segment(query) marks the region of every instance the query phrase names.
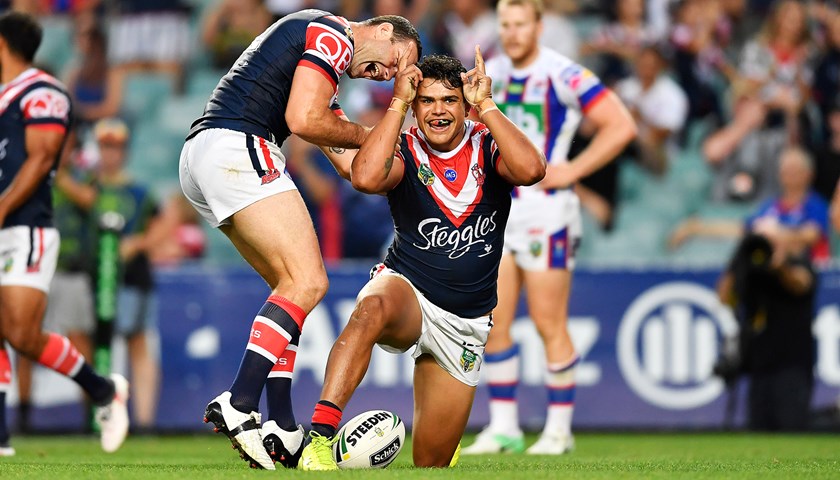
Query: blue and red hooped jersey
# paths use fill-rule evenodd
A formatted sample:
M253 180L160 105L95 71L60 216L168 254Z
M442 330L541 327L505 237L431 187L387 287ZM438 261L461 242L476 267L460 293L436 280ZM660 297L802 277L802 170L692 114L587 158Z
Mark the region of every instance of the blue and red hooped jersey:
M402 133L400 153L396 157L405 164L404 175L399 184L387 194L395 227L395 239L389 248L384 264L405 276L435 305L463 317L473 318L488 314L497 304L496 286L499 264L503 248L504 231L510 210L512 186L498 174L496 169L500 156L495 140L484 124L467 121L465 137L452 152L437 152L430 147L416 126Z
M0 192L5 191L16 177L28 156L26 148L26 128L51 129L66 133L70 125L71 111L71 103L64 85L52 76L35 68L29 68L0 89ZM7 215L2 227L20 226L49 227L53 226L53 213L51 185L59 157L57 154L50 173L43 179L34 192L21 206Z
M335 102L339 80L349 66L354 53L353 35L348 20L321 10L305 10L284 17L276 22L254 40L218 84L207 104L203 115L193 123L187 138L191 138L201 130L212 128L222 128L252 134L281 145L290 134L285 116L295 70L299 66L311 68L323 75L334 86L334 96L326 106L336 108Z

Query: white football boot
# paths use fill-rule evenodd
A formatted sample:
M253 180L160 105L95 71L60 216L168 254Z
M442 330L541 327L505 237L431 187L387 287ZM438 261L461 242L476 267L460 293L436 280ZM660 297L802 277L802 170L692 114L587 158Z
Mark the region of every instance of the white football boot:
M230 404L231 392L225 391L210 402L206 407L204 419L205 423L212 422L215 426L214 431L225 434L230 440L234 448L238 450L241 457L247 461L252 468L260 468L270 470L275 470L274 463L264 447L260 431L261 415L257 412L245 413L237 410Z
M297 429L293 431L287 431L280 428L274 420L269 420L262 425L261 433L265 449L274 462L278 462L287 468L297 468L304 445L305 433L303 427L299 424Z
M9 457L13 456L17 453L16 452L14 448L7 444L5 445L0 446L0 457Z
M461 455L475 455L505 453L521 453L525 450L524 445L524 437L521 430L502 433L494 432L489 426L477 435L474 443L467 447L462 449Z
M115 389L115 395L111 402L105 406L97 407L95 413L95 418L100 428L101 442L101 446L104 451L110 453L115 452L123 443L128 433L129 427L129 416L127 407L127 403L129 396L129 383L121 374L111 373L110 378L114 385Z
M560 455L574 450L574 437L570 434L551 434L543 432L538 441L525 451L531 455Z

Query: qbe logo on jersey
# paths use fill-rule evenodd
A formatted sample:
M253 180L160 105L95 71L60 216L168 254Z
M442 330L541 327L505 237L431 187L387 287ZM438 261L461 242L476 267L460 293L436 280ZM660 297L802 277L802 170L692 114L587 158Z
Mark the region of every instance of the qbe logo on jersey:
M720 335L731 335L737 331L737 325L730 311L720 303L715 293L704 286L686 282L673 282L651 288L638 297L628 308L618 329L617 348L618 363L624 377L631 389L648 402L662 408L677 410L690 409L702 406L716 399L723 391L723 382L712 374L713 365L717 358Z

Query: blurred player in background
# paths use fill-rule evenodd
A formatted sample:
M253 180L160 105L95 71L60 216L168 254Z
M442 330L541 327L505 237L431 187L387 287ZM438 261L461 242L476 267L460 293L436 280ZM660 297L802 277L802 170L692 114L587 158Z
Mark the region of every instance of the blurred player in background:
M548 165L545 178L535 186L514 188L509 226L505 235L505 251L499 270L498 293L499 303L494 312L494 328L487 343L485 372L490 388L490 424L463 453L478 454L524 450L523 434L520 428L515 394L519 379L519 350L510 333L521 291L524 286L530 315L544 342L547 363L546 382L549 403L546 423L540 439L527 452L534 454L561 454L573 448L571 425L575 386L575 365L579 361L567 328L568 304L575 250L581 235L580 203L574 189L575 183L614 159L635 136L636 129L631 116L616 96L606 88L592 72L547 48L540 46L542 2L538 0L501 0L497 8L501 40L506 55L488 61L487 74L494 79L494 97L508 117L524 131L535 145L544 150ZM573 159L566 158L570 143L582 117L594 125L596 132L589 146Z
M283 17L258 36L218 84L202 115L193 125L181 154L180 179L186 197L206 220L227 235L236 248L271 288L271 294L254 319L248 344L232 386L209 403L204 420L213 422L217 431L224 433L254 468L274 469L273 459L292 469L297 465L303 441L303 428L296 427L290 392L295 355L304 319L326 293L328 281L311 220L292 179L286 172L286 161L279 147L292 132L310 143L335 149L358 148L366 138L368 130L344 117L335 101L339 79L345 72L351 77L385 81L394 77L400 60L411 65L418 60L421 48L418 33L406 19L396 16L378 17L359 23L318 10L306 10ZM260 428L259 400L265 385L270 419ZM349 164L336 167L348 175Z
M484 74L484 62L476 46L475 68L468 73L457 59L444 56L428 56L417 67L402 61L396 80L391 106L352 160L352 186L366 193L387 195L397 235L383 263L372 268L371 279L358 296L354 312L330 352L322 394L312 417L311 443L304 449L300 467L306 470L337 470L332 448L343 410L367 371L375 343L390 352L401 353L415 345L413 448L414 465L425 467L445 467L457 463L457 449L471 409L496 300L496 281L513 186L537 183L545 173L545 158L520 130L498 110L491 98L491 79ZM400 133L409 104L418 125ZM465 119L472 106L484 124ZM399 138L401 150L395 154L394 144Z
M15 454L9 445L5 417L5 395L11 379L9 357L3 346L4 339L20 354L72 379L82 387L98 408L96 416L101 428L103 450L114 452L124 441L129 427L127 414L128 382L121 376L113 373L110 379L98 375L65 336L41 331L50 282L55 271L59 246L59 235L53 224L51 183L69 127L71 107L66 89L57 79L31 66L42 37L41 26L29 15L12 12L0 16L0 83L4 86L0 93L0 160L4 161L0 181L0 293L0 455Z

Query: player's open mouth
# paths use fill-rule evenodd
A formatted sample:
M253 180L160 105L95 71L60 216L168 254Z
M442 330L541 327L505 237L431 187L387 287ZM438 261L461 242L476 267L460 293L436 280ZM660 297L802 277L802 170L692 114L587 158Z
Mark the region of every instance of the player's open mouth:
M379 78L380 70L380 68L378 64L374 63L370 63L365 69L365 73L369 74L368 75L368 78L374 79Z
M432 131L441 132L446 130L453 123L452 120L446 119L437 119L427 122Z

